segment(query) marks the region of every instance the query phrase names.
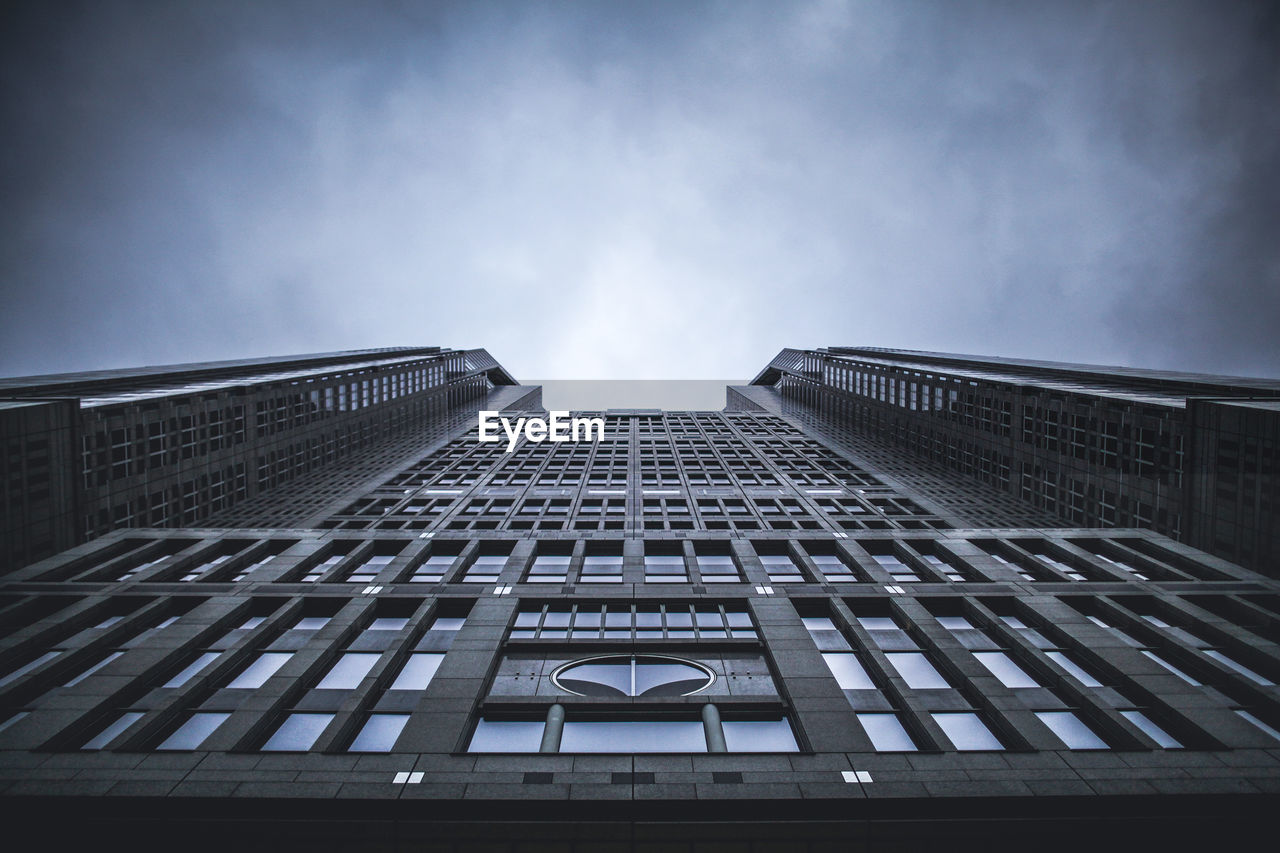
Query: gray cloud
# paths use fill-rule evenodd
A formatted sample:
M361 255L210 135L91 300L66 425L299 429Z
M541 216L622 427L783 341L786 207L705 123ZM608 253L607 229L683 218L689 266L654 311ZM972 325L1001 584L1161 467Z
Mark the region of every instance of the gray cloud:
M537 4L97 3L12 5L3 24L3 233L0 237L0 371L8 374L413 343L487 347L520 378L689 377L751 375L780 347L865 344L1274 375L1280 372L1280 252L1276 247L1280 81L1277 7L1263 3L912 3Z

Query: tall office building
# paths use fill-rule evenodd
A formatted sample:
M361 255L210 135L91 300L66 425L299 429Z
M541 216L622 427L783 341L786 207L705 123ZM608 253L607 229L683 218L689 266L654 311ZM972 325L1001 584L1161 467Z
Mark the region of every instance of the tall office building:
M750 385L730 387L724 412L607 411L580 440L551 441L535 424L514 440L480 441L479 411L501 411L510 421L545 417L537 387L519 385L483 351L403 350L285 359L290 368L238 363L208 391L173 368L148 381L156 392L99 389L89 377L25 379L9 388L60 388L64 397L44 423L73 435L9 455L43 454L46 478L64 483L79 544L6 575L0 594L0 802L10 826L41 833L41 842L324 850L840 850L1183 845L1268 829L1280 782L1280 583L1212 552L1233 549L1266 570L1265 527L1273 510L1276 383L886 351L785 350ZM168 423L207 392L219 423L243 400L242 440L226 449L207 434L155 466L167 522L113 508L150 498L152 467L117 474L92 437L124 428L136 463L151 422ZM173 506L170 485L243 463L245 490L212 506L213 490ZM359 444L329 455L307 449L355 417L366 418ZM32 435L39 389L11 406ZM389 358L399 380L352 373ZM442 365L435 382L416 372Z

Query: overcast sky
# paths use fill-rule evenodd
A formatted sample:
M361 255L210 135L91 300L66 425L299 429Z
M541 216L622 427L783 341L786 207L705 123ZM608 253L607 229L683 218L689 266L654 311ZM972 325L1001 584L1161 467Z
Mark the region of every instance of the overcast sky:
M3 227L0 231L0 372L6 375L396 345L484 346L519 378L749 378L783 346L873 345L1280 376L1280 3L1026 2L571 3L51 2L5 5L3 31Z

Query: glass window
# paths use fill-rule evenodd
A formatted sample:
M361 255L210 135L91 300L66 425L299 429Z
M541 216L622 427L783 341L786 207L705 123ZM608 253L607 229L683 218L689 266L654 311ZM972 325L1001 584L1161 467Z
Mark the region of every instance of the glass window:
M890 653L885 656L911 689L934 689L949 688L949 684L927 659L923 653L917 652L907 652L903 653Z
M30 672L61 654L61 650L54 650L43 654L34 660L8 673L0 678L0 687L4 686Z
M399 674L389 689L394 690L421 690L426 688L429 684L444 658L444 654L434 653L413 653L408 658Z
M1007 688L1031 688L1040 686L1036 681L1016 664L1004 652L974 652L974 656Z
M1052 730L1068 749L1108 749L1107 744L1085 725L1074 712L1066 711L1037 711L1036 715L1046 726Z
M254 689L260 686L286 663L292 656L293 652L268 652L261 654L229 684L227 688L238 689Z
M316 689L339 689L346 690L355 689L377 661L380 655L376 653L344 653L319 683Z
M1078 680L1084 685L1090 687L1102 687L1102 683L1074 662L1063 653L1058 651L1048 651L1044 653L1059 666Z
M144 716L142 712L126 712L119 717L86 743L81 749L88 750L100 750Z
M1249 668L1235 661L1219 651L1211 649L1205 649L1203 653L1262 686L1273 686L1273 682Z
M859 690L875 689L875 685L854 653L823 653L823 658L842 689Z
M165 688L174 688L182 686L219 656L218 652L203 652L194 661L161 686Z
M409 718L409 714L373 714L368 719L349 747L350 752L390 752Z
M1150 737L1161 747L1167 749L1177 749L1183 747L1180 743L1152 721L1142 712L1135 710L1119 711L1122 716L1141 730Z
M1180 669L1149 650L1142 650L1142 654L1155 662L1184 681L1194 686L1199 686L1200 682Z
M408 618L379 617L372 620L366 630L375 631L398 631L402 630L408 625Z
M916 751L917 748L895 713L859 713L856 718L863 727L877 752L903 752Z
M728 751L737 753L760 752L798 752L798 746L793 732L787 720L784 718L776 720L726 720L721 723Z
M202 712L194 714L157 747L158 750L195 750L231 715L228 713L211 713Z
M703 724L698 721L568 721L564 725L560 752L565 753L630 753L707 752Z
M294 625L294 629L299 630L318 630L324 627L330 621L330 617L303 617Z
M1280 742L1280 731L1266 723L1250 712L1242 709L1236 709L1235 713L1262 731L1266 733L1276 740Z
M1002 746L976 713L968 712L939 712L931 715L958 751L1002 750Z
M289 715L281 725L262 747L262 751L305 751L311 748L324 730L334 718L334 714L294 713Z
M490 720L481 718L478 723L468 748L468 752L507 752L526 753L539 751L544 727L544 721L524 721Z
M123 655L122 651L116 651L111 653L101 660L86 669L66 682L64 686L72 686L77 684Z
M1 732L28 716L30 712L24 711L20 711L10 716L2 722L0 722L0 732Z

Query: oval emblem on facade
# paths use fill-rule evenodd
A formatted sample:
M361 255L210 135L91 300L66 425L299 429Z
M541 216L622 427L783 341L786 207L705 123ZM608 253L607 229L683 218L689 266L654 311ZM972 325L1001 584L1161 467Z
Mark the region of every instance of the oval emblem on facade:
M666 697L691 695L709 687L715 680L715 674L703 665L678 658L655 655L608 655L569 663L562 666L552 674L552 681L558 687L570 693L586 696L641 697Z

